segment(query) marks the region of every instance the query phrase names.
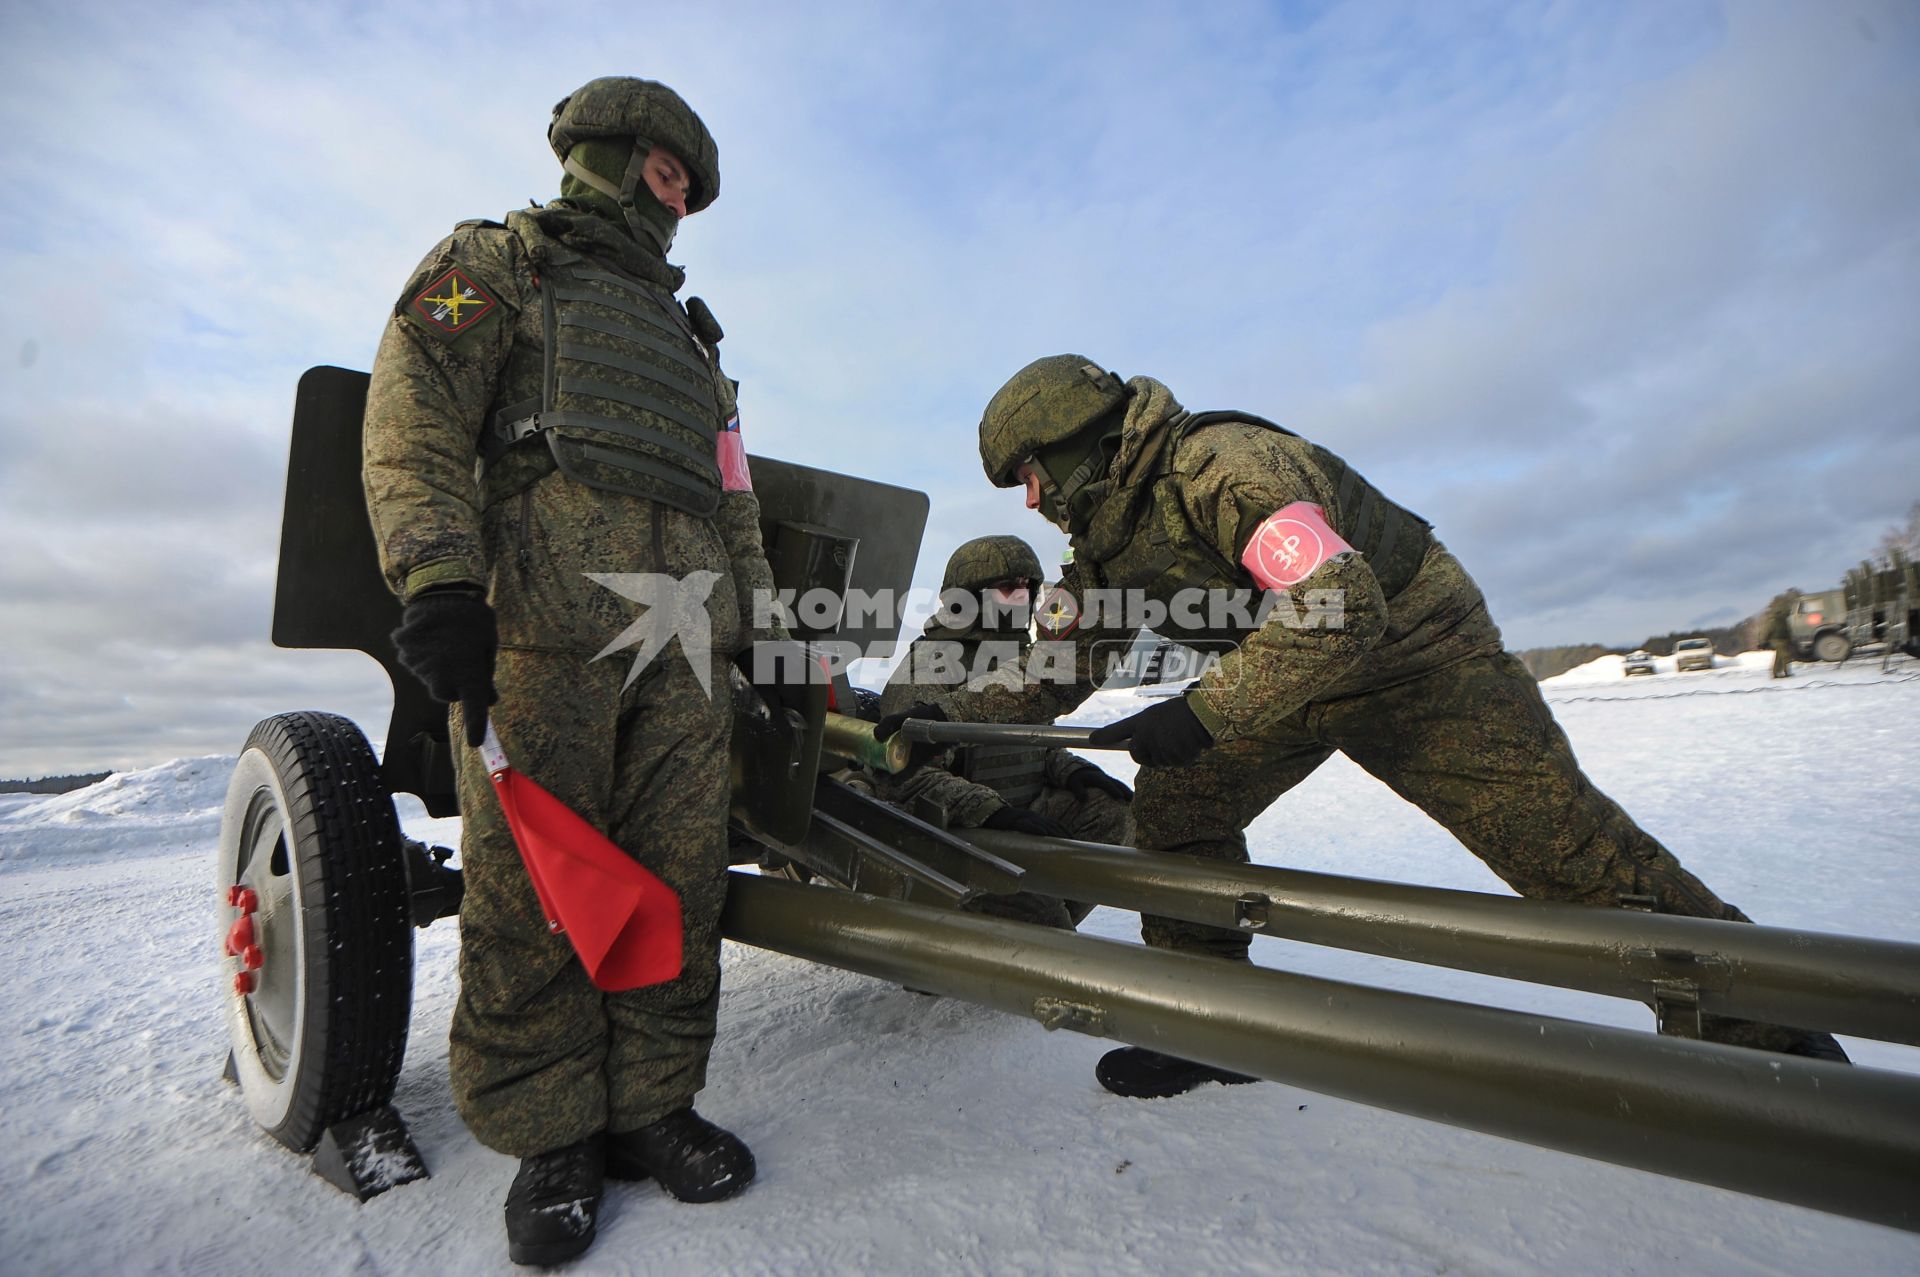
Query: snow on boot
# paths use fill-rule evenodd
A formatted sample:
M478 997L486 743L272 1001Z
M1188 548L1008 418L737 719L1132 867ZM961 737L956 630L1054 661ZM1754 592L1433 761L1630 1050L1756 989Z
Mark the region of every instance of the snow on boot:
M544 1267L560 1264L583 1253L595 1240L597 1213L602 1201L605 1172L605 1136L596 1134L578 1142L523 1160L504 1205L509 1257L515 1264Z
M751 1152L740 1139L696 1114L691 1107L673 1113L649 1126L609 1136L607 1156L607 1173L615 1179L656 1178L675 1199L690 1202L710 1202L727 1198L743 1190L753 1179L757 1168Z
M1096 1078L1105 1089L1116 1094L1132 1098L1164 1098L1185 1093L1203 1084L1215 1082L1225 1085L1236 1085L1257 1082L1257 1078L1139 1047L1124 1047L1109 1052L1101 1058L1096 1068Z

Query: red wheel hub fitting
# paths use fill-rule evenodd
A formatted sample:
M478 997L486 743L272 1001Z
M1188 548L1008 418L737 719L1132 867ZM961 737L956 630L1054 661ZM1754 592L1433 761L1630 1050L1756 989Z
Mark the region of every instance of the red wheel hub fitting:
M257 948L253 918L247 914L234 922L224 942L224 952L229 956L240 956L245 950Z
M245 969L235 973L233 987L236 994L242 996L250 995L256 987L255 973L263 966L264 954L257 940L253 916L258 908L258 895L253 889L234 884L227 889L226 898L228 905L239 910L240 916L232 924L224 940L223 951L228 957L238 957Z

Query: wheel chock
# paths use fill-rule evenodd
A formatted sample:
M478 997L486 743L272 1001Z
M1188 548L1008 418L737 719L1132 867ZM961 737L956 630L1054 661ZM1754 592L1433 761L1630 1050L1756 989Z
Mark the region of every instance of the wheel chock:
M429 1173L398 1112L390 1105L384 1105L327 1127L312 1156L312 1171L363 1202L395 1186L430 1177Z

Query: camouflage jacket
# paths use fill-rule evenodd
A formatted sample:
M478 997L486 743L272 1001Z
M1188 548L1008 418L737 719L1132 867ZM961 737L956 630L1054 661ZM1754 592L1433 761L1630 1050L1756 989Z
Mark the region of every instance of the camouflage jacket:
M682 272L640 252L622 230L563 202L508 215L512 224L465 222L428 254L402 291L384 333L373 370L364 429L364 482L381 565L390 588L405 601L431 587L458 584L488 587L501 616L503 643L539 648L596 649L632 620L632 604L577 579L585 572L713 571L726 579L714 588L727 594L714 641L736 646L753 637L735 619L751 618L754 590L772 586L760 538L758 501L750 490L726 491L711 519L688 515L645 498L586 487L557 474L537 448L520 447L480 474L481 431L502 406L536 398L546 338L537 279L542 243L563 243L595 264L675 291ZM704 344L722 417L736 412L736 385L722 373L711 339ZM449 296L449 279L475 298L450 317L418 302ZM543 557L549 581L534 580L530 564ZM503 580L502 563L514 560L516 581Z
M1064 632L1073 649L1053 662L1058 679L1000 678L948 711L978 721L1049 721L1079 704L1100 680L1105 652L1121 650L1138 630L1125 611L1114 618L1099 592L1134 590L1168 611L1152 628L1167 638L1208 637L1233 640L1235 647L1187 693L1188 703L1218 741L1259 734L1314 702L1379 690L1502 647L1478 587L1440 543L1424 533L1395 574L1406 578L1390 599L1363 553L1338 554L1270 600L1240 559L1266 517L1300 501L1318 505L1336 534L1360 543L1363 510L1342 507L1338 460L1306 440L1264 426L1230 420L1180 434L1181 408L1165 386L1149 377L1129 381L1132 396L1105 495L1084 529L1073 532L1074 561L1064 585L1076 604L1051 618L1043 603L1042 631ZM1183 627L1177 591L1195 579L1160 568L1170 545L1184 561L1211 572L1210 591L1245 591L1269 607L1264 620L1228 610Z
M1762 641L1770 644L1791 642L1792 632L1789 618L1792 611L1792 602L1785 600L1780 600L1772 605L1766 615Z

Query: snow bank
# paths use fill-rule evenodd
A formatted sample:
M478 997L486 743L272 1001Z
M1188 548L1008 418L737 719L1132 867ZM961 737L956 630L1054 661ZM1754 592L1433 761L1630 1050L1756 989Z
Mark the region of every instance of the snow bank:
M129 860L207 850L217 838L226 789L236 760L232 755L212 755L178 760L115 775L79 790L0 806L0 868L12 867L27 859L46 859L68 864Z
M1573 1276L1920 1273L1920 1236L1659 1177L1342 1102L1286 1085L1211 1088L1149 1104L1109 1096L1092 1081L1093 1062L1113 1044L729 942L717 1042L700 1109L750 1141L761 1178L737 1200L706 1206L674 1204L652 1182L611 1186L596 1247L569 1272L600 1274L1060 1274L1105 1277L1163 1273L1468 1274ZM362 1205L323 1183L255 1126L219 1071L226 1049L213 855L229 758L183 760L62 797L0 806L12 872L0 874L0 1096L0 1272L230 1274L266 1264L294 1274L508 1273L499 1212L515 1163L475 1142L454 1112L446 1069L459 935L452 919L418 933L410 1043L395 1098L433 1174ZM1900 782L1919 763L1920 664L1801 667L1783 683L1743 663L1704 674L1549 684L1548 695L1590 775L1718 891L1766 922L1920 942L1920 863L1911 846L1920 788ZM1442 829L1338 755L1249 829L1250 854L1264 864L1498 892L1501 884ZM1264 937L1252 952L1260 965L1645 1030L1651 1018L1641 1005ZM1920 1050L1849 1039L1860 1064L1920 1073ZM1071 721L1101 723L1151 703L1136 691L1098 694ZM1107 940L1137 942L1137 917L1103 907L1082 928ZM410 800L400 813L410 833L452 844L458 822L432 821ZM135 863L90 863L87 837ZM1121 779L1135 775L1125 754L1096 755Z
M1652 657L1655 672L1652 681L1641 675L1636 682L1657 681L1660 676L1671 675L1687 679L1710 675L1770 670L1772 657L1770 652L1750 651L1731 656L1715 655L1713 671L1690 671L1683 675L1677 673L1673 655ZM1624 655L1607 654L1541 682L1545 688L1624 681Z

